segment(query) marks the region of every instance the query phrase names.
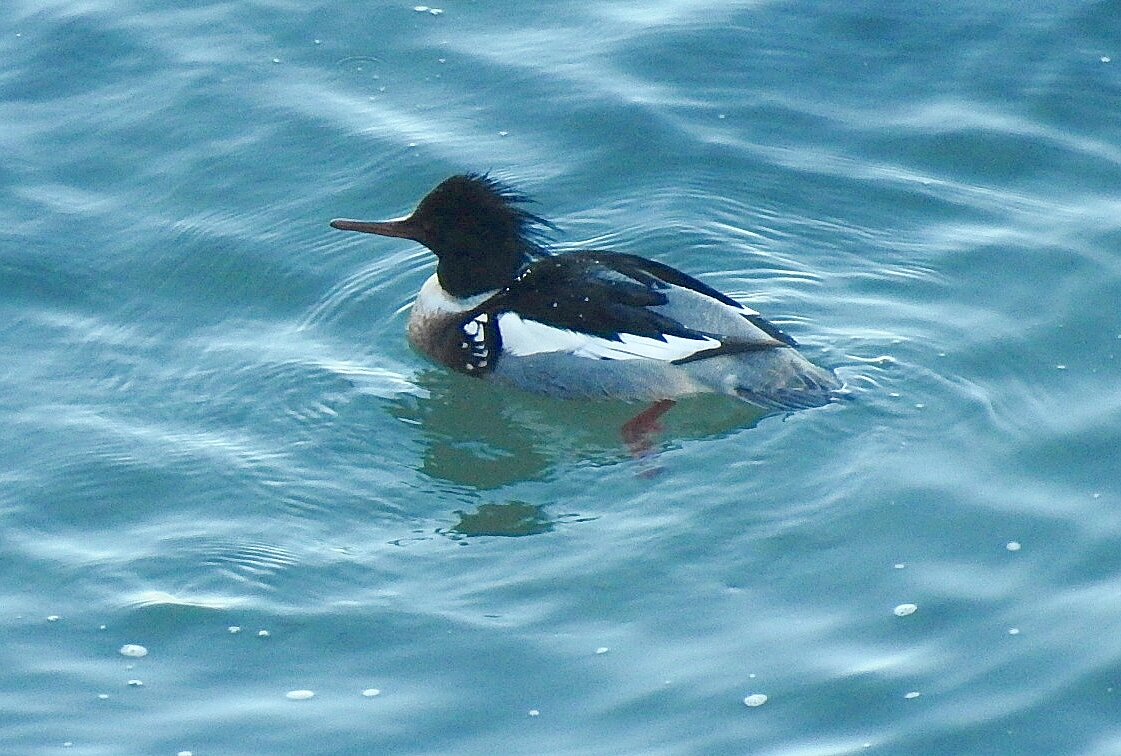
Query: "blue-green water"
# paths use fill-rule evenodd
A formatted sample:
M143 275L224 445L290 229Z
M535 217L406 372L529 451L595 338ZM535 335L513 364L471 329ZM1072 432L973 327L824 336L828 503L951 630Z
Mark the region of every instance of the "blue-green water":
M1121 2L502 2L446 0L439 14L402 2L236 0L172 4L150 0L6 0L0 41L0 753L101 754L515 753L524 754L1121 754L1121 312ZM686 401L671 412L656 461L631 461L617 435L634 406L568 404L504 392L424 364L403 339L408 302L432 268L429 254L406 242L332 232L330 217L399 215L448 173L487 169L534 195L567 244L606 246L667 261L750 303L800 340L811 359L839 369L856 398L837 406L759 421L727 400ZM142 659L118 653L129 642L149 649Z

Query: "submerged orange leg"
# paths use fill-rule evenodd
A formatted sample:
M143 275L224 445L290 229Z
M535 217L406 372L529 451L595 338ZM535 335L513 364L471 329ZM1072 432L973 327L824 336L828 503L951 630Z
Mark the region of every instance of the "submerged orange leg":
M675 400L664 399L657 401L624 424L621 430L621 434L624 442L633 457L640 458L647 456L653 449L655 438L664 429L659 419L675 405Z

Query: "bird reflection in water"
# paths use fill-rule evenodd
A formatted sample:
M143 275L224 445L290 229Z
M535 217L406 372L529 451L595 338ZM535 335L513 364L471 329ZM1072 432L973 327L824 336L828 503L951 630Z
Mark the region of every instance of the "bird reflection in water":
M517 501L512 501L505 503L491 503L481 504L474 513L458 510L454 513L460 520L449 529L442 529L437 532L455 539L482 536L515 537L541 534L551 532L560 521L585 521L592 518L580 518L575 515L563 515L555 520L550 517L544 506Z
M424 371L414 378L423 395L402 394L391 403L391 411L398 419L416 427L422 436L424 451L420 469L426 476L480 491L493 490L516 483L543 480L571 465L596 466L635 464L639 475L650 471L662 452L679 446L686 441L728 435L754 426L765 414L749 405L710 395L684 399L663 416L657 434L643 439L642 459L635 460L635 448L624 427L634 415L634 405L618 401L570 402L513 392L443 371Z

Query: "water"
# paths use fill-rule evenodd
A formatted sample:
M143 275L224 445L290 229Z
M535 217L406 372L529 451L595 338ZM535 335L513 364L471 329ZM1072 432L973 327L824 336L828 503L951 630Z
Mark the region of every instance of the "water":
M408 753L1121 754L1120 353L1121 247L1121 3L922 3L506 3L447 0L437 15L408 3L232 1L171 6L149 0L8 0L0 35L0 641L0 752L27 754ZM487 169L534 195L566 245L607 246L669 262L748 302L800 339L812 360L837 368L855 392L852 403L763 420L727 400L686 401L671 413L655 461L631 461L617 438L634 406L568 404L504 392L429 366L405 345L407 306L432 264L416 245L331 231L328 218L398 215L447 174Z

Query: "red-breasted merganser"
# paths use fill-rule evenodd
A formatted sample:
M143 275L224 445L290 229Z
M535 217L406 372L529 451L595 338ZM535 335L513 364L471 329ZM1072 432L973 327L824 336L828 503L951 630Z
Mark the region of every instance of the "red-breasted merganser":
M412 308L407 330L410 343L431 359L456 371L539 394L572 399L608 398L654 402L652 422L680 396L711 392L727 394L767 410L791 410L820 406L832 401L841 384L833 372L817 367L798 353L795 341L755 312L702 282L667 265L634 255L604 251L582 251L552 256L543 241L554 225L523 208L529 198L488 175L466 174L449 177L424 197L411 215L395 220L371 222L338 219L330 222L333 228L410 239L424 245L438 257L437 271L423 285Z

